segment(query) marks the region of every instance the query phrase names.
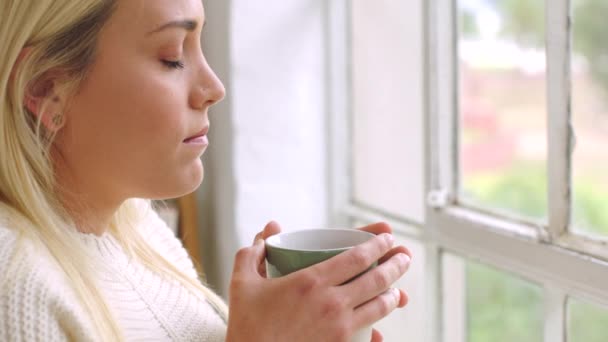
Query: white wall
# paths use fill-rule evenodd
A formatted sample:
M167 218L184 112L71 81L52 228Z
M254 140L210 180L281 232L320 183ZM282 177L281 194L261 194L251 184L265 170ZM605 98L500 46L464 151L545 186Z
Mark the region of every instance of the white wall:
M224 102L211 110L210 147L204 159L206 174L204 184L199 191L204 245L204 264L209 281L221 294L226 294L232 268L233 257L238 248L250 244L254 236L270 220L277 220L285 229L321 227L327 223L326 108L324 38L324 0L269 0L262 3L248 0L207 0L205 4L208 24L203 35L204 50L209 61L226 85L228 95Z
M383 210L412 222L424 223L424 129L423 36L423 1L377 0L373 1L352 1L351 8L352 18L352 95L353 129L353 196L359 204Z
M253 237L272 218L288 229L326 226L328 219L327 157L329 149L327 135L329 115L326 105L329 101L325 44L327 38L324 26L326 0L269 0L262 3L249 0L206 0L208 21L203 40L207 58L227 87L227 99L211 111L211 145L205 157L206 179L200 190L204 247L203 256L209 281L222 295L227 293L234 254L239 247L250 244ZM411 221L424 222L422 194L423 108L422 45L422 0L406 5L397 1L383 0L383 7L360 3L352 9L359 28L359 40L353 45L360 58L355 60L360 82L363 70L370 78L366 90L358 94L360 130L377 140L354 150L363 161L386 148L383 161L393 166L389 173L372 169L379 164L370 163L369 174L358 183L373 187L360 189L359 194L370 204L386 205L386 196L374 192L373 185L382 185L393 191L395 182L406 176L405 191L395 195L391 209L405 213ZM390 342L406 340L421 341L427 316L425 312L424 251L422 245L399 237L399 241L410 246L417 256L410 272L399 284L409 290L411 302L407 310L399 310L376 325ZM411 138L406 146L399 145L393 160L387 147L396 145L388 140L387 127L395 130L393 136ZM372 101L408 103L404 112L385 104L393 113ZM387 68L387 59L398 66L392 73L380 72L373 68ZM388 12L371 12L380 8ZM365 56L366 51L374 51L370 56ZM399 75L399 80L390 78Z

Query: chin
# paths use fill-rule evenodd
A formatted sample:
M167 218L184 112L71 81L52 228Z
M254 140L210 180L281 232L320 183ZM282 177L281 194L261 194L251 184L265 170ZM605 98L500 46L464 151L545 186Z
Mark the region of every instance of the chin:
M179 186L180 190L180 194L174 197L180 197L184 195L189 194L195 191L199 188L203 181L204 177L204 168L201 161L199 159L196 166L184 174Z
M199 167L183 172L177 174L169 180L165 180L157 183L165 184L161 190L157 187L151 187L157 189L152 196L143 196L156 200L164 200L182 197L196 191L200 186L204 178L204 169L201 163L199 163Z

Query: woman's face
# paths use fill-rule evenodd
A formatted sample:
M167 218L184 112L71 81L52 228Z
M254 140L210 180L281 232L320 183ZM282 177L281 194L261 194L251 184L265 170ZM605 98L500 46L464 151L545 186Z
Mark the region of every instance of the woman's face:
M207 63L201 49L200 38L204 17L202 0L118 0L117 8L100 33L96 60L80 89L70 100L65 113L66 124L58 133L56 143L59 153L58 161L60 177L79 191L98 194L108 200L122 200L132 197L140 197L157 199L175 197L191 192L199 186L203 178L203 167L200 158L207 146L206 131L209 127L208 108L225 96L224 87Z

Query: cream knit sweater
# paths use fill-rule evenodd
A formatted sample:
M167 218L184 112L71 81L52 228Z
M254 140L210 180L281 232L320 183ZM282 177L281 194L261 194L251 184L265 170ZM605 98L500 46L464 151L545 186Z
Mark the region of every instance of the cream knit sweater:
M225 341L226 323L208 303L200 300L176 282L165 279L152 272L140 263L130 259L115 239L109 234L98 236L82 234L82 241L98 260L109 266L108 270L100 272L99 279L95 279L120 326L127 341ZM28 245L21 249L26 253L15 254L17 235L7 227L7 222L0 214L0 341L97 341L92 326L63 273L40 251ZM150 244L155 248L169 261L192 277L197 277L194 267L181 243L159 217L153 211L144 223L144 230ZM15 258L16 266L9 270L9 258Z

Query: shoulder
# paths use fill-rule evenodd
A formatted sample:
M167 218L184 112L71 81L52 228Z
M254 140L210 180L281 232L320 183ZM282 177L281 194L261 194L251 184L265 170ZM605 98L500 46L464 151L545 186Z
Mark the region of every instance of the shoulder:
M0 222L0 340L6 340L49 341L77 339L86 341L92 336L91 329L84 318L86 316L64 274L58 266L52 262L50 256L28 239L20 236L17 231L8 227L5 222Z
M192 278L198 278L198 276L193 263L181 240L176 236L171 229L155 210L149 209L142 221L140 230L147 243L169 262Z

